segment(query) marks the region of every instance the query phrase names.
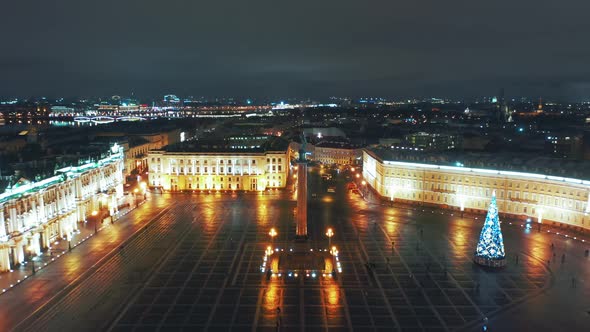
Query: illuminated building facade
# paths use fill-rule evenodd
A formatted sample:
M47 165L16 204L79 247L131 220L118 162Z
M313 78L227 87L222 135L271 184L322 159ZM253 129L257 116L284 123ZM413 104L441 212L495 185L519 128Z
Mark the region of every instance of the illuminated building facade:
M72 166L56 170L55 176L36 182L30 182L9 189L0 195L0 271L7 271L16 265L25 262L28 257L39 254L46 249L56 240L63 239L69 240L74 232L78 231L78 223L84 221L95 211L108 211L109 216L117 212L119 198L123 197L123 150L115 144L112 148L109 156L97 161L91 161L79 166Z
M358 152L360 158L360 150L353 147L348 143L340 142L323 141L318 143L317 143L313 149L314 153L313 156L315 160L325 164L350 165L355 163Z
M262 191L271 188L284 188L289 174L289 151L287 142L277 137L267 136L249 137L233 137L220 141L201 141L197 144L193 141L185 142L169 146L162 150L153 150L148 153L149 176L149 186L167 191L233 190Z
M496 190L497 206L500 214L515 216L521 218L530 218L535 222L557 222L581 228L590 229L590 181L548 175L487 169L387 160L387 156L375 150L364 149L363 154L363 175L369 185L377 191L386 200L441 206L462 211L484 212L493 191Z

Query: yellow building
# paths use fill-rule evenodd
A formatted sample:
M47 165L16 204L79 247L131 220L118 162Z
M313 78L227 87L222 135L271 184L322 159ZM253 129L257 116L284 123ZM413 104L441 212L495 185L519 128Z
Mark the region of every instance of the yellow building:
M533 222L558 222L581 228L590 229L590 181L549 175L500 170L397 161L391 160L386 152L366 149L363 152L363 175L369 185L373 188L386 200L412 202L428 205L437 205L458 210L485 212L492 193L496 191L499 212L523 218L531 218Z
M357 156L360 157L360 149L355 149L349 142L335 141L323 141L316 144L314 148L314 152L313 156L314 160L318 161L324 164L350 165L355 164Z
M149 186L167 191L233 190L260 191L272 188L284 188L289 174L289 157L288 142L277 137L269 136L244 136L212 141L213 140L190 141L168 146L163 149L150 151L148 155L149 175Z

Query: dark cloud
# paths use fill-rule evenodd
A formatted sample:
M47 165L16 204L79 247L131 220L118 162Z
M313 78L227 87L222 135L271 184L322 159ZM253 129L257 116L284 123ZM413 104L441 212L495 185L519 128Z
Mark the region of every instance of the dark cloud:
M91 2L73 0L35 1L8 1L0 6L0 35L3 45L0 55L0 95L64 95L126 93L134 92L141 95L157 95L172 91L180 94L256 96L302 96L352 95L411 96L438 95L458 96L489 95L504 86L511 95L549 96L586 99L590 94L590 45L587 41L590 22L586 16L590 9L590 3L583 0L550 1L546 0L495 1L383 0L316 0L293 1L259 0L246 1L228 0L191 1L187 0L107 0Z

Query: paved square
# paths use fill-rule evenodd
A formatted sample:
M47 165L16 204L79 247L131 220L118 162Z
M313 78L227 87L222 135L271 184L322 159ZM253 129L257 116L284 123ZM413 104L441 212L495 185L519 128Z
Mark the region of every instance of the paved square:
M203 194L163 196L151 199L171 199L170 211L147 228L143 235L130 241L122 251L34 321L27 325L28 330L42 327L52 330L72 328L89 329L88 316L102 322L99 328L114 331L174 331L283 330L311 331L370 330L433 331L480 330L483 318L488 317L492 327L501 326L503 330L521 329L536 323L535 330L554 329L538 312L567 292L572 309L560 314L572 319L570 323L578 327L588 321L580 307L589 292L585 281L588 263L580 254L569 253L577 244L544 233L526 232L520 227L503 224L509 263L504 270L492 271L473 265L472 257L482 221L429 211L403 209L368 203L355 194L346 192L343 180L335 194L324 193L320 181L312 178L310 189L318 194L310 203L309 231L312 243L320 247L329 246L324 234L328 226L334 229L332 244L338 246L343 270L336 278L286 277L267 279L260 269L265 248L270 244L269 229L274 226L278 230L275 246L288 246L295 234L293 215L295 203L291 192ZM564 264L551 255L550 242L555 242L558 254L568 252L568 261ZM569 280L575 273L581 282L577 290L570 289ZM77 295L75 291L85 289L85 296Z

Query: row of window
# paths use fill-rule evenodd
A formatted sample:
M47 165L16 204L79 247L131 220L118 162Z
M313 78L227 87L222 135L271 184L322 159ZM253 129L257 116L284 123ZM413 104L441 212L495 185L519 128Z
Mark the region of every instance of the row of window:
M540 204L572 209L574 208L579 211L583 209L585 201L555 197L551 195L547 195L532 193L507 191L507 199L523 203ZM485 188L457 185L459 186L445 184L426 182L426 189L432 191L440 191L455 194L463 194L471 196L489 197L493 188ZM423 183L411 180L401 180L397 185L404 188L411 189L417 189L422 190L422 184ZM390 189L395 190L395 183L392 188L385 188L385 195L391 195ZM497 193L500 199L504 199L504 190L498 190Z
M177 162L180 164L200 164L200 160L187 159L185 163L185 159L181 159ZM232 160L216 160L211 162L211 164L217 164L221 165L225 164L230 165L232 164ZM282 163L282 158L267 158L267 163ZM161 163L161 158L152 157L151 160L152 163ZM248 164L248 160L242 163L243 159L238 159L234 164ZM249 160L250 164L255 165L256 163L256 159ZM176 159L169 159L170 163L173 164L177 163ZM203 160L202 164L209 164L208 160Z
M551 193L555 193L574 196L583 196L585 195L584 191L552 185L547 185L536 182L527 182L521 183L521 181L515 180L510 180L505 182L505 180L497 181L496 180L482 177L472 177L466 176L466 177L431 174L430 178L444 181L472 183L487 186L501 187L505 186L509 188L515 187L515 188L520 189L522 183L522 188L526 190L545 191ZM417 172L394 170L387 169L384 175L399 177L403 177L418 178Z
M245 170L237 165L235 169L230 166L226 168L222 166L209 168L208 166L204 166L202 169L199 165L194 168L195 173L204 174L211 172L211 174L225 174L227 169L227 173L234 173L232 172L240 173L244 172L247 173L251 172L256 173L257 168L255 167L249 170L247 169ZM178 169L176 166L172 166L169 173L189 174L193 173L193 167L191 166L185 167L181 165ZM267 172L282 172L283 170L282 165L267 165ZM157 166L152 170L156 173L161 173L162 171L161 166ZM201 169L203 172L201 173Z

